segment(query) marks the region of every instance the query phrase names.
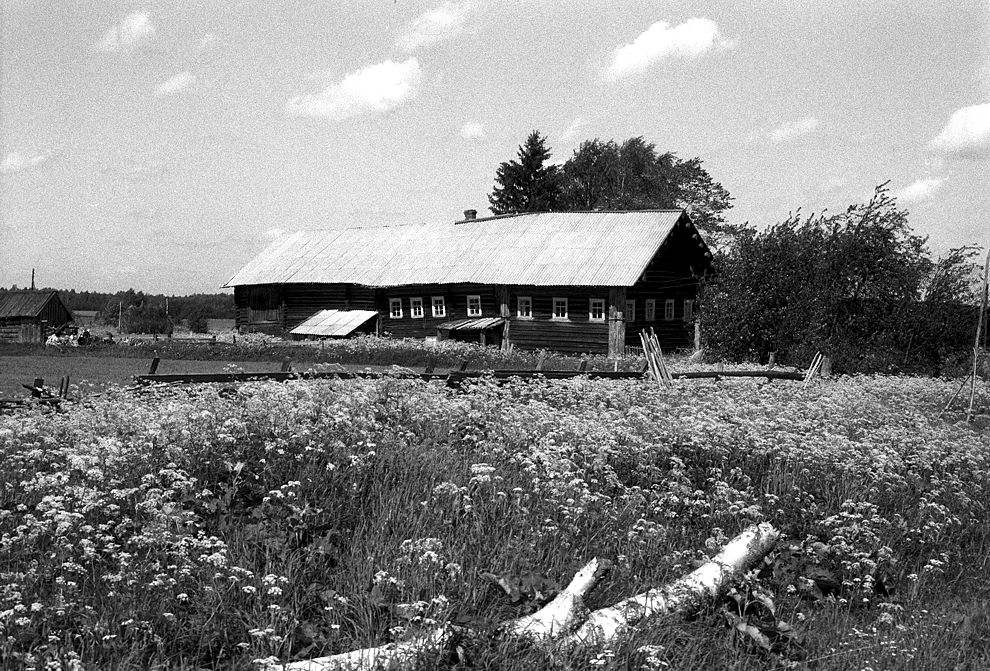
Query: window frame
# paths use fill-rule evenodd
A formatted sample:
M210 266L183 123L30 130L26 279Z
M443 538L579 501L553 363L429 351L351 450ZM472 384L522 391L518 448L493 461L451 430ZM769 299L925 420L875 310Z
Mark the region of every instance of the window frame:
M469 317L479 317L483 316L483 311L481 297L480 295L467 295L467 302L466 315ZM472 303L473 299L477 304L477 308L476 312L472 312Z
M694 317L694 299L683 299L683 307L684 313L682 318L684 322L688 322L693 321Z
M590 322L602 322L606 321L606 299L602 298L589 298L589 308L588 317ZM600 306L600 317L595 317L595 310L596 304Z
M646 299L645 302L644 313L644 317L645 321L651 322L656 321L656 299Z
M552 300L551 321L569 321L569 309L568 298L564 297L553 297ZM564 310L563 316L559 316L557 313L558 302L562 302Z
M425 311L422 297L410 297L410 318L419 319L425 318ZM417 306L418 310L419 314L417 314Z
M675 318L675 299L671 298L665 300L664 309L664 321L673 321Z
M517 318L524 319L533 319L533 305L531 296L517 296ZM527 314L524 314L522 309L524 301L527 309Z
M625 322L634 322L636 319L636 299L627 299L625 302Z
M400 319L404 317L402 302L402 298L389 298L389 317L392 319Z
M431 296L431 313L434 318L445 318L447 315L445 297L446 296L441 295L437 296ZM441 310L438 310L438 305Z

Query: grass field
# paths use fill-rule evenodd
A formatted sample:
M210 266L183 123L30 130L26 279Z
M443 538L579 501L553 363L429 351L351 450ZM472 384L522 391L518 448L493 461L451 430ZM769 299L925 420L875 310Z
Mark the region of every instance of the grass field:
M8 668L256 668L408 638L442 621L468 624L480 637L464 641L473 668L742 669L981 669L990 667L987 566L990 549L990 441L986 428L938 412L955 387L947 381L877 376L802 383L683 381L666 391L641 381L478 384L459 391L437 384L395 379L215 385L107 394L57 413L41 408L0 418L0 657ZM572 655L491 637L499 621L535 610L592 557L607 558L615 567L587 602L594 609L684 575L745 525L770 521L785 537L761 568L744 577L726 600L706 605L695 618L647 621L617 648ZM424 656L422 668L463 668L448 655ZM985 415L990 401L982 385L976 404Z

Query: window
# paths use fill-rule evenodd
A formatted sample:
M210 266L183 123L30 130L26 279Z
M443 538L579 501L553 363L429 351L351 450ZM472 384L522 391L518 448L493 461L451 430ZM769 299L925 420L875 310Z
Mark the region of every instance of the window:
M636 317L636 307L635 300L628 300L625 302L626 316L626 322L631 322L635 321Z
M645 321L655 321L655 299L647 299L645 302Z
M480 295L469 295L467 298L467 316L472 317L482 316L481 298Z
M432 313L433 317L445 317L446 315L445 300L443 296L432 296Z
M423 318L424 316L423 300L420 296L416 298L410 298L410 316L413 318Z
M393 298L389 300L389 307L390 317L396 319L403 317L402 302L401 298Z
M674 319L674 307L675 303L674 299L666 299L665 304L664 319L669 321Z
M517 316L521 318L532 318L532 301L531 297L523 296L519 296L517 299Z
M599 299L591 298L589 306L589 321L605 321L605 299Z
M554 319L563 320L568 319L568 299L560 297L553 297L553 307L552 318Z
M686 322L692 321L694 314L694 301L690 299L685 299L683 303L684 312L683 316L683 320Z

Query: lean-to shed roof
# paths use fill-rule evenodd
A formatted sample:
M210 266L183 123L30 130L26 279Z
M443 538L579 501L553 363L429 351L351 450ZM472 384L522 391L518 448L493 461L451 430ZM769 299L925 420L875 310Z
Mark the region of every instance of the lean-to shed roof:
M0 293L0 318L33 318L38 316L52 297L58 300L56 291L27 290L13 290Z
M378 227L356 227L291 233L275 241L227 282L225 286L297 283L347 283L378 287L424 284L470 283L551 286L632 286L678 222L691 223L681 210L656 211L532 213L470 220L447 224L416 224Z

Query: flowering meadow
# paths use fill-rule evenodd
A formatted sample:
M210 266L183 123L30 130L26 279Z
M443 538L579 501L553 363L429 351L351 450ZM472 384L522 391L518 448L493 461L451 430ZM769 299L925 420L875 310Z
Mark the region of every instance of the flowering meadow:
M461 653L425 653L423 668L812 669L989 668L990 434L984 421L966 425L957 412L939 413L958 384L930 379L861 376L802 383L747 380L677 382L669 391L644 381L479 382L460 389L398 378L180 387L112 392L53 411L39 407L0 418L0 667L31 669L259 668L408 638L442 621L459 624L476 633L457 646ZM538 609L591 557L608 558L613 567L587 605L598 608L684 575L747 525L767 520L784 533L776 551L719 602L691 618L647 621L619 648L575 655L499 639L498 623ZM990 402L984 386L976 400L984 414Z

